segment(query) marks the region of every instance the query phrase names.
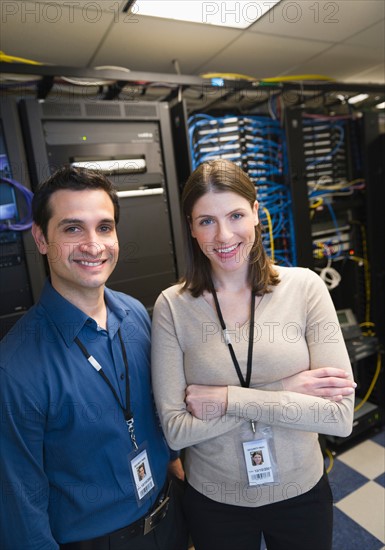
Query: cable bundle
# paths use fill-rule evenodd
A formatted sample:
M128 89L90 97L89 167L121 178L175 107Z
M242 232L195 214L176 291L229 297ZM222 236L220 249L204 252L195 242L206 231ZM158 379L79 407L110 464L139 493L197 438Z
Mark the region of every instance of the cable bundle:
M358 196L365 188L365 181L360 178L352 179L351 174L359 164L361 159L357 156L351 158L351 141L355 142L354 125L350 117L333 117L305 114L303 120L303 133L306 168L306 176L312 225L313 253L316 263L316 269L330 290L336 288L341 282L345 263L360 255L357 250L357 246L361 249L359 236L352 225L354 221L353 204L349 199L356 200Z
M193 169L203 162L221 158L235 162L245 171L256 186L256 195L260 204L260 213L261 221L268 230L265 240L266 248L273 260L284 265L295 265L296 260L290 192L284 181L288 172L287 163L285 134L278 121L265 116L231 116L216 117L204 114L198 114L189 117L189 135Z

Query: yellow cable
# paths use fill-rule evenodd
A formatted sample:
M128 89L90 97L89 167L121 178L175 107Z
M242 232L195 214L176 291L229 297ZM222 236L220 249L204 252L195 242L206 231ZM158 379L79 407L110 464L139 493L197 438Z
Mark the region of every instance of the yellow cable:
M334 460L333 456L331 452L327 447L325 450L325 452L329 459L329 465L326 471L327 474L329 474L332 469L334 465Z
M222 78L228 80L243 80L254 81L258 80L254 77L253 77L246 75L235 73L203 73L205 74L200 74L200 77L209 79L216 78Z
M315 209L322 205L324 201L323 200L321 197L320 199L319 199L313 203L310 204L310 208L313 209Z
M324 75L312 74L306 74L304 75L291 75L278 77L268 78L261 79L262 82L275 83L284 82L297 81L314 80L331 81L335 81L335 79Z
M15 63L23 63L35 65L42 65L42 63L40 62L35 61L23 58L12 56L10 56L6 54L2 51L0 51L0 62Z
M363 256L365 260L364 265L365 292L366 295L365 322L370 322L371 313L370 310L371 293L370 274L370 269L369 265L367 248L366 231L364 224L360 224L361 234L362 238L362 242Z
M312 220L314 218L316 209L321 206L322 206L324 201L323 198L319 198L319 199L314 201L314 202L309 204L310 210L310 219Z
M358 179L350 181L343 181L335 183L328 183L327 179L323 180L321 178L314 184L309 184L309 186L313 191L322 186L323 191L343 190L358 184L365 184L365 179Z
M371 394L378 379L381 369L382 364L381 357L381 353L378 353L377 357L377 361L376 370L369 388L366 394L359 404L354 408L354 412L358 411L364 404L369 398Z
M360 264L364 265L368 261L363 258L358 256L353 255L348 257L350 258L350 259Z
M267 208L263 206L263 210L267 218L270 242L271 256L272 261L274 261L275 257L274 243L273 232L272 222L270 214Z
M370 326L375 327L375 324L370 321L370 307L371 293L370 278L369 263L367 259L355 256L349 256L349 260L350 259L356 262L360 265L363 265L364 269L365 298L365 321L359 325L362 326ZM372 331L369 333L374 336L375 332Z

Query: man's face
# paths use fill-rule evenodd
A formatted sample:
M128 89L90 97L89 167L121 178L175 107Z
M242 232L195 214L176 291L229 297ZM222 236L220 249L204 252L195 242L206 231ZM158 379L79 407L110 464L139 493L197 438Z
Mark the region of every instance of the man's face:
M100 289L106 282L115 267L118 257L119 249L114 218L114 206L108 194L103 189L89 190L78 191L68 190L58 190L50 197L50 204L52 215L48 223L46 239L38 226L33 227L34 238L41 253L47 255L50 271L52 285L61 294L72 302L76 301L76 297L79 293L84 295L91 289Z

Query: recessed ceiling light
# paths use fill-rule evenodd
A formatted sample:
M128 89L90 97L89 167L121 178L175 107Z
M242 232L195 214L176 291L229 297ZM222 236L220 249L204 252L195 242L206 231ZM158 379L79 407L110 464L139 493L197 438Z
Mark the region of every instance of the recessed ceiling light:
M358 103L368 98L370 96L367 94L358 94L358 95L350 97L348 100L349 105L350 104L353 104Z
M385 109L385 100L384 102L377 104L376 107L378 109Z
M211 2L195 0L186 0L182 1L172 0L165 1L137 0L133 7L132 12L138 15L157 17L206 24L244 29L251 25L282 0L235 1Z

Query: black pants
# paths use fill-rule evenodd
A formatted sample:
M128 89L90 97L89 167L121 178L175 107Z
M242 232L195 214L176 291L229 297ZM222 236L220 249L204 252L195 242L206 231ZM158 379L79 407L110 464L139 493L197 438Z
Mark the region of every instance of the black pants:
M120 540L120 536L114 536L112 539L107 536L98 537L92 540L79 543L70 543L66 545L61 545L60 548L63 549L70 547L83 550L187 550L188 546L188 532L182 509L182 499L184 491L184 484L178 480L174 479L171 487L169 508L166 517L151 531L147 535L140 534L126 540Z
M206 497L187 484L184 500L184 508L192 539L196 550L212 550L216 548L223 550L259 550L263 533L268 550L332 550L332 533L333 517L332 496L327 477L325 474L313 489L302 495L280 502L254 508L244 507L220 503Z
M154 529L145 536L138 537L128 541L129 544L120 550L187 550L188 544L188 532L182 508L182 502L181 498L184 490L183 483L178 481L177 479L173 479L170 498L170 503L166 518Z

